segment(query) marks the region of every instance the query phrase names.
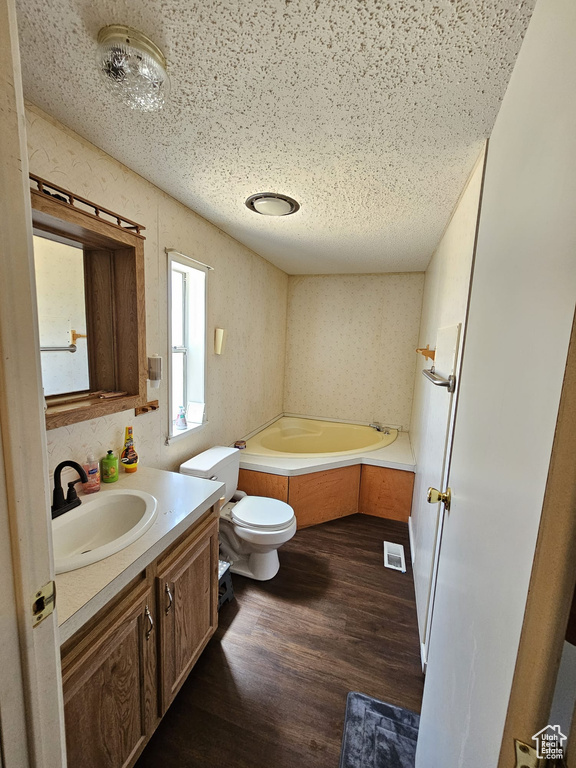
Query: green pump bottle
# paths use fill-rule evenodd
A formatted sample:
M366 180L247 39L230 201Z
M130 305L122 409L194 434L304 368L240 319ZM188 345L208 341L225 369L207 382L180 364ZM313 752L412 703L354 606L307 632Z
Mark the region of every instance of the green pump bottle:
M112 483L118 481L118 472L119 462L118 457L114 454L113 450L109 450L106 456L102 458L101 463L102 467L101 478L103 483Z

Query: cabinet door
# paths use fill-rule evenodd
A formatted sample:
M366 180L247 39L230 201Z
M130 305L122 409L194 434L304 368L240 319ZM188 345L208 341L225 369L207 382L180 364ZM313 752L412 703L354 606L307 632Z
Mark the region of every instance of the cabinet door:
M113 610L108 621L98 626L63 658L63 680L68 768L121 768L132 765L154 728L157 718L156 673L156 647L151 588L140 588Z
M165 564L159 563L157 579L157 592L160 641L161 709L163 715L217 627L218 557L218 521L213 519L203 532L180 545L166 558Z

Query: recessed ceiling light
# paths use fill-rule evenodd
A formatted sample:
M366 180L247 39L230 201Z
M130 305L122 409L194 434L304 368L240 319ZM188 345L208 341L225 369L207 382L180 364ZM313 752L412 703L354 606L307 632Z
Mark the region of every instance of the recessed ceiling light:
M246 206L251 210L257 213L268 216L284 216L292 214L298 211L300 206L296 200L284 195L272 193L258 193L249 197L245 202Z

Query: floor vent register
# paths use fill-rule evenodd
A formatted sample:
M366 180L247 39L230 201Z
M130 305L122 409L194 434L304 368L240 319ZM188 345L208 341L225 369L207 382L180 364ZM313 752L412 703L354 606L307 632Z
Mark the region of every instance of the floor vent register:
M406 572L406 567L404 549L402 545L386 541L384 541L384 566L391 569L397 570L402 572Z

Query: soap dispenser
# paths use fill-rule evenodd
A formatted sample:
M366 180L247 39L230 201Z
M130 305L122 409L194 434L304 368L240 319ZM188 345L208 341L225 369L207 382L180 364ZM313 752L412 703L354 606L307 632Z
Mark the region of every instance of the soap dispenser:
M83 491L87 494L98 492L100 489L100 469L99 464L92 452L88 454L86 461L83 466L88 478L87 482L82 484Z

